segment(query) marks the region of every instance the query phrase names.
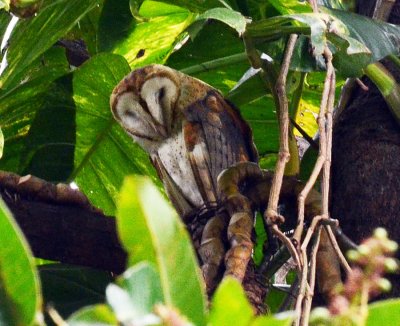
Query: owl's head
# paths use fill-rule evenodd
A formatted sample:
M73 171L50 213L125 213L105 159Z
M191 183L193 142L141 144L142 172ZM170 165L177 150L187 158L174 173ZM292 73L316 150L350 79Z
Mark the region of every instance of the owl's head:
M143 148L149 152L162 141L171 136L171 134L182 126L182 120L181 113L186 106L192 101L193 93L190 89L198 89L199 85L206 85L183 74L170 68L160 65L151 65L133 71L122 80L115 88L111 96L110 103L112 112L115 118L122 126Z

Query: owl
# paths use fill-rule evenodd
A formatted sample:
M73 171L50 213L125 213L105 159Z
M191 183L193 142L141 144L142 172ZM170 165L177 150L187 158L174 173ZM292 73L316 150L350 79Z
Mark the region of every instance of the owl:
M151 65L133 71L116 86L111 96L110 105L115 118L124 129L149 155L172 203L185 223L189 223L193 218L205 217L207 221L202 235L199 252L203 265L202 269L207 286L211 287L223 264L225 253L225 245L222 240L226 237L230 216L221 206L217 186L217 178L220 172L238 162L252 161L257 162L258 156L253 142L251 130L241 116L238 109L223 97L219 91L199 80L162 65ZM243 241L231 240L233 247L251 241L247 235ZM250 221L243 223L249 225Z

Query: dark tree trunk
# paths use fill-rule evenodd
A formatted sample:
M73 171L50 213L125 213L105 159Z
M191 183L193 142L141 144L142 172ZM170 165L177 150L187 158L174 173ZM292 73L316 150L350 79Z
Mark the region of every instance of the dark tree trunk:
M387 229L390 237L400 243L400 125L396 122L383 98L373 84L369 80L363 79L369 90L368 92L358 89L353 93L352 99L337 121L334 128L333 142L332 163L331 213L334 218L338 218L345 233L357 242L369 236L375 228L381 226ZM370 1L361 1L359 5L359 12L364 14L371 15L373 8ZM399 24L400 1L398 0L390 17L389 22ZM392 277L394 288L392 295L400 296L400 275ZM400 70L392 67L385 63L395 77L400 81Z

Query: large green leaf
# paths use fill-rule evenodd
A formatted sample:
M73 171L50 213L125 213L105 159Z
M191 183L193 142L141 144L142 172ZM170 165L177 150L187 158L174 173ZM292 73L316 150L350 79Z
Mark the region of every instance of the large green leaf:
M124 56L131 67L141 66L151 63L163 63L172 51L176 43L182 39L181 34L194 19L194 15L187 10L183 8L152 1L145 1L140 10L140 15L147 20L137 23L131 15L129 7L129 0L121 0L117 2L110 0L106 0L100 22L99 29L100 49L109 51Z
M1 88L6 87L18 81L17 77L21 78L20 73L44 52L51 47L54 43L74 26L81 17L82 17L100 1L98 0L57 0L41 9L37 16L32 19L19 22L12 34L7 55L8 66L1 77L0 82Z
M390 54L398 54L400 41L400 27L395 25L376 21L366 17L344 11L324 8L322 13L309 13L281 16L263 20L252 24L248 26L248 34L253 37L270 41L292 33L298 33L309 35L312 43L314 53L317 57L322 54L328 40L334 54L334 65L343 76L358 76L362 74L362 69L371 62L377 61ZM291 26L287 24L294 20L296 24Z
M104 304L100 304L96 305L83 308L75 313L69 317L67 321L69 326L115 326L119 325L118 321L110 307Z
M109 285L106 292L107 294L107 300L113 309L119 321L125 324L140 324L139 320L142 320L152 313L156 304L160 304L164 302L160 278L155 269L152 265L146 262L142 262L128 269L120 278L118 283L120 287L114 284Z
M243 42L234 31L224 24L218 22L214 22L205 26L197 36L194 41L188 41L184 46L169 57L167 64L172 67L202 80L225 93L227 93L237 82L246 71L250 67L246 56L241 56L244 52ZM211 67L206 65L207 62L214 62L218 60L216 64Z
M282 313L272 316L260 316L255 319L250 325L251 326L288 326L292 325L295 316L294 312L289 311L287 312Z
M237 31L239 35L243 34L245 30L247 22L246 18L240 13L231 9L225 8L214 8L205 12L197 17L194 23L190 26L188 30L193 39L198 33L204 25L207 20L216 20L220 21L229 26Z
M27 243L22 233L7 208L2 199L0 199L0 298L0 325L31 325L40 314L42 301L39 281L35 267L35 263Z
M0 39L2 39L4 36L5 31L10 21L12 16L8 14L8 13L3 10L1 11L0 12L0 35L1 35ZM1 57L2 57L2 53L0 56Z
M268 2L272 4L280 13L284 15L286 14L305 13L309 12L308 13L312 12L312 8L309 3L308 1L288 0L284 1L276 0L268 0Z
M68 79L59 79L70 71L65 56L64 49L56 47L50 49L28 67L25 71L25 82L11 89L0 93L0 114L2 118L2 130L4 134L5 142L4 155L0 162L0 169L15 172L20 174L34 172L43 178L60 181L70 173L70 167L63 166L68 162L66 155L73 149L74 129L70 122L74 123L74 114L70 91L68 91ZM67 120L68 114L72 119ZM66 144L72 140L72 144ZM71 131L73 136L69 137ZM33 124L34 128L30 129ZM38 164L42 164L39 168Z
M224 5L218 0L196 0L192 1L182 0L161 0L158 2L177 6L188 9L189 10L193 12L202 12L208 9L216 7L221 7ZM133 9L133 11L139 12L139 10L140 6L144 3L148 2L150 1L138 0L130 0L131 6Z
M129 258L129 267L140 261L149 261L155 265L160 276L162 290L165 304L176 307L184 315L197 325L204 325L205 303L204 290L196 259L189 236L174 210L147 177L134 176L136 177L127 177L121 190L117 213L117 220L118 232Z
M146 154L124 131L116 122L113 117L109 105L109 100L112 90L117 84L130 70L129 66L123 57L113 54L98 54L75 71L73 80L74 98L77 107L76 122L75 168L73 172L73 176L82 191L87 195L94 205L102 209L107 214L112 216L115 212L115 202L124 177L129 174L135 173L151 175L155 178L155 172Z
M284 15L287 14L308 13L312 12L312 8L308 1L290 0L283 1L279 0L268 0L268 2L272 4L280 13ZM352 1L346 0L318 0L318 5L336 9L347 9L352 7Z
M253 314L253 310L240 283L236 279L229 277L225 277L216 291L212 301L212 306L209 319L209 325L218 326L229 326L233 325L238 326L248 326L254 317Z
M369 326L393 325L400 325L400 300L398 297L397 299L393 299L382 301L377 302L369 305L367 322L366 325Z
M98 5L96 6L83 17L79 20L79 24L76 24L74 27L66 36L67 39L78 40L82 40L84 41L90 55L93 56L99 52L99 35L98 31L99 21L103 6L104 0L100 0Z

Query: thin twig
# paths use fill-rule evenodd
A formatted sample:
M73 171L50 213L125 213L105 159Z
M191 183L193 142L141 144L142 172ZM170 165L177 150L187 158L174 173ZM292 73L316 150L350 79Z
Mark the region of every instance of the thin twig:
M327 230L328 236L337 256L342 267L345 270L346 274L349 274L352 270L346 259L339 246L336 238L331 228L332 227L327 226L326 228Z
M315 235L313 247L311 252L311 256L309 272L309 286L306 290L306 294L305 299L302 318L301 323L303 325L308 325L309 321L310 313L312 306L312 299L314 295L315 283L316 275L317 255L321 237L321 227L319 227Z
M324 219L324 217L320 215L314 217L310 226L307 231L306 235L301 245L301 250L306 250L311 239L317 227L322 219Z
M296 249L291 241L283 232L279 230L278 226L275 224L271 226L272 231L283 243L288 249L297 266L297 268L298 270L301 266L301 262Z
M280 145L278 162L277 162L273 179L269 196L268 207L265 213L265 215L267 226L278 222L282 222L282 217L278 214L277 210L284 172L286 164L289 160L290 157L288 135L289 135L289 119L288 100L286 94L286 81L294 49L298 36L297 34L290 35L280 73L277 80L276 86L276 90L279 100L279 118L280 140Z
M326 119L326 143L325 147L326 159L324 163L323 173L323 177L321 182L322 190L322 214L325 218L329 218L329 195L331 158L332 136L332 116L335 94L335 88L336 80L334 68L332 62L332 54L328 47L326 47L324 53L325 58L327 66L327 75L325 83L325 86L328 91L324 92L321 105L321 111L323 108ZM323 97L326 96L326 99Z
M295 314L297 317L294 323L295 326L299 326L300 325L302 310L303 301L305 296L306 290L308 283L307 284L308 264L308 260L306 251L301 251L302 257L303 265L300 277L299 278L299 291L296 302L295 309Z
M329 219L329 179L331 160L332 126L332 115L334 99L335 83L335 73L332 61L332 53L326 45L323 54L325 58L327 70L321 102L320 110L318 118L318 123L320 139L319 153L317 161L312 173L306 185L298 198L298 214L298 224L294 236L296 240L301 239L303 228L305 201L322 169L322 178L321 182L322 196L322 215L314 218L311 226L300 248L301 255L303 258L303 267L302 276L300 283L299 296L296 303L296 308L297 316L296 325L307 325L311 308L311 302L315 284L316 259L320 240L320 228L318 228L312 251L310 265L306 264L307 258L307 250L308 244L311 238L315 233L315 229L320 219ZM318 6L315 0L309 0L315 14L318 12Z
M298 217L297 226L293 238L300 243L301 238L303 231L304 220L305 210L305 202L309 193L313 187L316 181L323 166L325 159L325 118L320 116L318 119L319 123L320 137L320 141L319 152L318 157L311 174L303 189L298 196Z

